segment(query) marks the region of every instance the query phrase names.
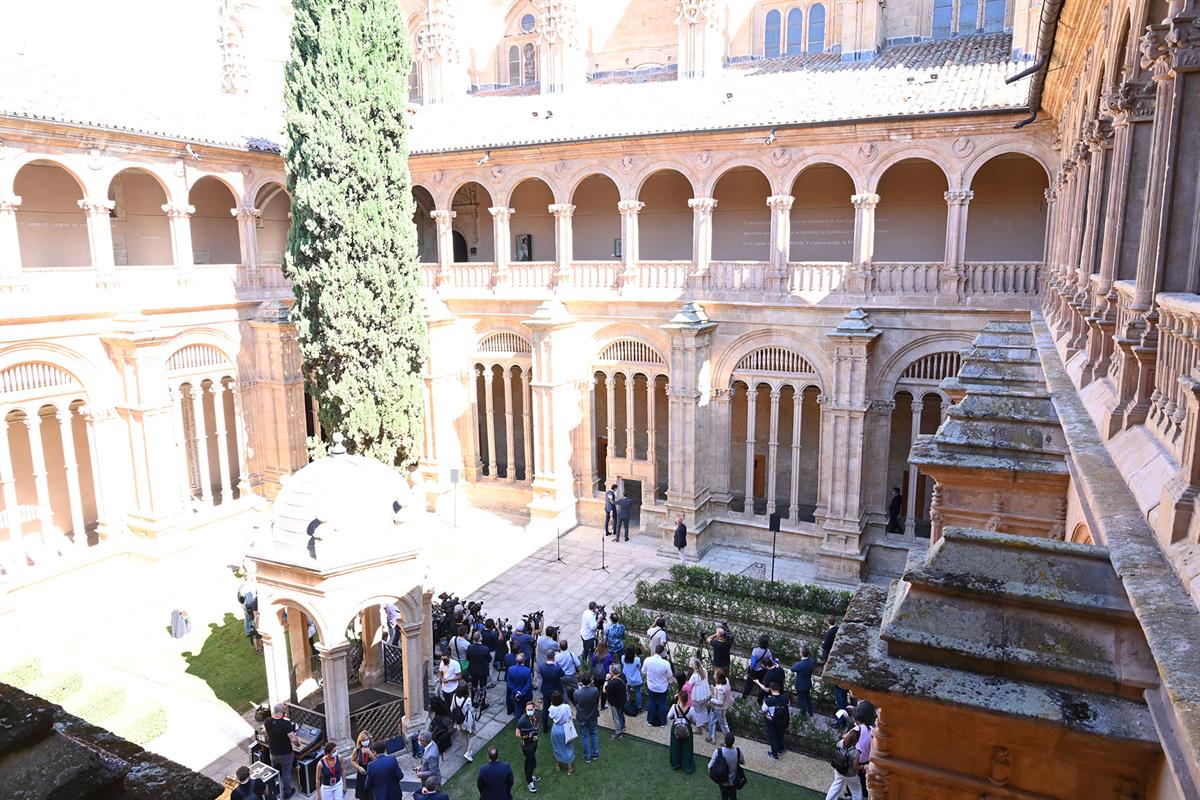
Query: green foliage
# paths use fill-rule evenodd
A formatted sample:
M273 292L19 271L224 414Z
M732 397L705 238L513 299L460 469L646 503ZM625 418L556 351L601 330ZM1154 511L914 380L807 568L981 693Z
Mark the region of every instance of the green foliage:
M392 0L295 0L290 60L285 70L286 163L293 210L284 269L294 285L296 303L292 311L309 386L319 402L319 418L325 430L345 432L353 450L390 464L407 465L416 459L423 408L422 370L426 352L426 330L418 298L419 276L406 136L407 78L410 66L409 37L399 4Z
M87 721L98 725L103 723L123 709L125 702L125 693L123 689L105 689L94 692L81 703L73 704L68 710Z
M635 595L639 605L688 612L701 612L706 618L728 621L742 632L749 627L785 631L818 638L823 635L826 626L821 615L740 596L723 594L718 592L667 581L652 583L640 580L635 587ZM752 639L741 633L735 637L741 646L752 646ZM712 633L714 629L709 629L705 636Z
M838 737L834 730L824 727L824 722L802 715L792 710L788 731L785 735L785 745L791 749L806 753L818 758L826 758L830 755ZM733 732L738 736L765 742L767 739L761 710L755 700L739 698L727 713L727 719Z
M846 612L852 592L805 584L780 581L775 582L716 571L702 567L678 565L671 566L671 578L676 583L722 594L752 599L760 603L803 610L840 617Z
M210 632L198 654L184 651L183 655L188 665L186 672L203 680L211 689L217 698L240 714L264 700L267 694L266 679L262 656L257 655L251 642L245 637L243 620L227 612L221 625L209 624Z
M119 735L136 744L144 746L165 733L167 729L168 719L166 708L159 704L157 704L148 711L139 716L127 726L123 726L115 731Z
M26 689L43 676L40 659L34 657L20 663L0 675L0 682L23 689Z

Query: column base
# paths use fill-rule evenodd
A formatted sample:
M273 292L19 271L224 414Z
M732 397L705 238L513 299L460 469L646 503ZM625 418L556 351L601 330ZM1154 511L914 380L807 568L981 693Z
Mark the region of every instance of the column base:
M407 737L420 732L428 727L429 721L429 716L424 710L416 714L405 715L402 720L403 727L405 736Z
M852 586L858 585L862 579L862 570L866 559L862 554L842 551L833 548L829 548L823 545L818 551L817 572L816 579L821 581Z

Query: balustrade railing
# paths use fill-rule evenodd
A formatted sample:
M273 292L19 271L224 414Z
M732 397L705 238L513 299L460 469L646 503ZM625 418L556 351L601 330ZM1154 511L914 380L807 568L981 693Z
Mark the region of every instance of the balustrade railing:
M423 262L419 264L420 284L423 288L432 288L436 283L436 279L438 271L438 265L435 263Z
M519 289L545 289L551 286L551 280L555 267L555 262L516 262L510 264L510 286Z
M847 276L850 266L848 262L821 263L817 262L790 262L789 266L788 291L801 294L817 293L822 294L830 294L844 291Z
M1154 390L1147 422L1160 436L1179 460L1184 439L1181 435L1187 414L1187 402L1179 379L1188 377L1200 362L1200 296L1188 293L1164 293L1157 296L1159 345L1156 362Z
M964 265L965 275L965 287L967 294L1011 294L1031 296L1039 294L1042 278L1043 264L1039 262L969 262Z
M610 289L616 286L618 276L622 270L622 264L618 261L573 261L571 266L573 283L574 287L584 289Z
M704 281L704 288L713 291L737 291L742 290L761 291L767 289L767 278L770 268L770 262L746 261L712 261Z
M491 284L491 277L495 266L489 262L460 262L451 265L446 276L446 283L453 288L468 289L487 289Z
M684 289L687 285L688 277L692 269L692 261L673 260L675 261L649 261L639 262L637 286L642 289Z
M910 295L932 295L938 292L939 274L944 265L936 262L874 262L872 266L872 294L881 295L905 294Z

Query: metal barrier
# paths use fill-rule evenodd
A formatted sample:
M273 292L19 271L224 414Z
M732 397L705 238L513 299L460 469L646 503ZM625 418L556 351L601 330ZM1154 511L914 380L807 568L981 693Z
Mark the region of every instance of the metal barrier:
M298 727L302 725L310 725L319 729L323 732L327 731L325 715L320 712L289 702L284 705L286 705L289 719Z
M364 657L363 648L363 644L361 640L350 640L346 661L347 677L348 681L355 681L359 680L359 674L361 665Z
M384 642L382 646L383 678L385 683L401 687L404 683L403 672L403 647L394 646Z
M351 714L350 719L351 736L356 739L359 733L364 730L370 731L373 741L385 741L403 733L404 699L399 699Z

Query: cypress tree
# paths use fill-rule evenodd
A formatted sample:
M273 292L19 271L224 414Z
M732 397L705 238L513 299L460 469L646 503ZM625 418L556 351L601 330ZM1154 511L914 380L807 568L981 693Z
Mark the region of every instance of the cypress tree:
M399 466L411 464L417 457L423 410L422 368L426 351L426 329L419 300L418 254L407 147L407 78L411 61L409 37L397 0L295 0L291 51L285 74L287 184L293 201L285 267L297 297L292 311L308 384L319 403L319 418L325 431L343 431L356 451Z

